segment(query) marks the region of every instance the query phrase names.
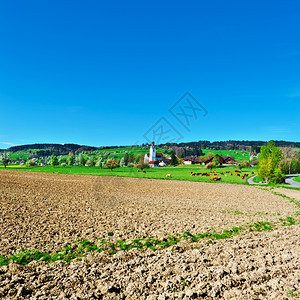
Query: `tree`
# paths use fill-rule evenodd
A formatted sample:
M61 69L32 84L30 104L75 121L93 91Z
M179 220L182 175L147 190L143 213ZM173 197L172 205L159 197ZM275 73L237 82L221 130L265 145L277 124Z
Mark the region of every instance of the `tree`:
M120 167L125 167L125 160L123 156L120 161Z
M3 152L1 156L0 154L0 163L4 165L4 167L5 169L8 164L9 164L10 160L10 153L6 152L4 152L4 154Z
M55 166L59 165L59 162L57 156L53 154L50 159L50 162L49 162L51 166L55 167Z
M126 167L127 166L129 162L129 157L128 153L125 153L124 158L124 162Z
M111 171L115 168L119 167L119 166L116 160L108 159L104 167L107 168L111 169Z
M135 158L134 154L131 154L129 157L129 163L134 163L135 162Z
M67 164L71 166L75 163L75 157L73 153L71 152L70 152L67 158Z
M174 154L176 153L172 153L171 158L170 165L174 166L178 165L178 159L176 155Z
M135 165L135 168L138 168L142 171L145 169L149 168L149 164L148 163L144 163L143 160L139 160L141 161L139 163Z
M60 164L65 163L66 165L67 159L67 158L63 156L62 156L60 157L59 158L59 162Z
M26 166L31 167L37 166L37 162L35 160L31 159L30 159L26 162Z
M280 163L280 168L283 173L288 174L294 173L298 173L298 168L292 168L297 170L296 171L291 172L291 169L292 165L297 165L300 161L300 153L298 150L298 149L290 147L283 147L279 149L281 150L284 157L284 161L283 159ZM288 165L288 170L286 170L286 165Z
M139 162L140 160L141 162L142 158L140 154L139 154L135 157L134 161L137 165Z
M207 169L211 170L216 167L216 164L213 162L208 163L205 167L205 169Z
M241 170L244 168L250 167L251 165L249 164L251 163L245 160L241 161L243 162L238 163L237 167Z
M265 182L278 183L283 182L284 178L281 173L279 169L279 162L281 161L282 157L282 153L278 146L276 148L274 141L270 141L267 145L261 147L260 156L260 161L258 167L258 174Z
M102 156L99 156L96 162L95 166L97 167L101 167L101 169L104 165L104 162Z
M95 165L95 163L92 159L88 159L90 160L87 160L86 165L89 167L91 167Z
M86 162L86 159L85 158L81 153L78 158L78 162L79 166L82 166L80 167L85 166Z
M213 156L214 158L214 154L210 152L209 151L206 155L206 158L207 160L212 158Z
M216 166L220 165L220 160L218 156L215 156L212 161L213 162L217 165Z

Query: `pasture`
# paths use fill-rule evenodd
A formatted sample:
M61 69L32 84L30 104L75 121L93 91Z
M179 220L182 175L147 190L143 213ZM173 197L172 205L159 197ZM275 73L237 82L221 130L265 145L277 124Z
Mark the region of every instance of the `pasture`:
M221 182L228 183L243 184L247 184L247 180L240 178L245 174L249 174L248 178L256 174L256 168L253 167L242 169L241 176L236 176L234 171L237 170L236 166L220 166L215 168L217 176L213 171L204 169L204 166L200 165L181 165L176 167L150 168L145 170L145 173L133 167L122 167L116 168L112 171L109 169L97 167L64 166L66 167L58 166L54 167L50 166L36 167L16 167L10 166L9 169L14 170L32 172L39 172L63 174L91 175L100 176L111 176L122 177L141 178L154 179L177 180L200 182L212 182L210 177L216 176L221 177ZM204 172L210 174L209 176L203 175ZM166 177L167 174L171 174L171 177ZM192 176L191 172L196 174ZM232 174L225 172L231 172Z

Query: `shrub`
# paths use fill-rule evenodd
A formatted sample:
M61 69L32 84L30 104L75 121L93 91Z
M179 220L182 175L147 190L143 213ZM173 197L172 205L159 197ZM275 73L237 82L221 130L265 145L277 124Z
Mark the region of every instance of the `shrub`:
M109 159L109 161L108 159L104 167L107 168L111 169L111 171L115 168L119 167L119 165L116 160Z
M141 169L142 172L144 168L145 169L149 168L149 164L148 163L144 163L142 160L137 164L135 166L135 168L137 168Z
M94 161L90 159L86 162L86 166L91 167L95 165Z
M31 167L37 166L37 162L35 160L31 159L26 162L26 166Z
M211 170L216 167L216 164L213 162L208 163L205 167L205 169L207 169Z

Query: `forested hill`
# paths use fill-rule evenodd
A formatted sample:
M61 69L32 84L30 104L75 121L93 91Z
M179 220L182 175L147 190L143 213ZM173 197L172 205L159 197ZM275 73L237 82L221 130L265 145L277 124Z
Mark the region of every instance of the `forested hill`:
M267 141L246 141L231 140L227 141L213 141L215 142L205 141L190 142L180 143L171 143L161 144L157 146L167 149L172 149L177 152L184 151L185 155L202 155L201 149L222 150L234 150L255 151L259 152L259 147L267 144ZM79 153L83 151L93 151L99 149L114 149L127 147L129 146L106 146L96 147L83 145L73 144L44 144L36 144L13 146L6 150L0 150L1 151L8 151L12 152L32 150L43 150L47 152L47 155L51 155L53 152L57 155L63 155L67 154L71 152L75 153ZM281 147L291 147L300 148L300 142L275 141L275 145ZM141 146L149 146L148 144L144 144ZM136 144L131 147L137 146Z
M170 143L159 145L161 146L165 145L169 147L169 148L176 147L180 147L184 148L188 147L204 149L225 150L240 150L251 151L251 149L257 149L257 148L267 144L268 141L252 141L244 140L240 141L236 140L230 140L228 141L216 141L212 142L208 141L188 142L182 143ZM300 142L278 141L274 141L276 146L281 147L291 147L300 148Z
M53 152L57 154L58 155L62 155L67 154L70 152L77 153L75 152L88 151L92 151L97 149L96 147L79 145L77 144L29 144L31 145L27 145L13 146L6 150L13 152L31 150L35 149L36 150L48 150L49 152Z

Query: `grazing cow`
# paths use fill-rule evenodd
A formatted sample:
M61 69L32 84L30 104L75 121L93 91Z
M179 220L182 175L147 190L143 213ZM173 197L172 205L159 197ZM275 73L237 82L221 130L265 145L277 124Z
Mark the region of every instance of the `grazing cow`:
M217 173L213 173L215 177L216 176L219 175Z
M220 172L221 176L222 175L226 174L224 172Z
M229 170L227 171L225 172L227 173L231 173L231 171Z
M242 173L241 172L240 170L234 170L234 172L238 173Z
M245 179L245 175L242 175L241 178L242 179L244 180Z
M253 170L251 173L252 174L254 174Z
M209 173L207 173L206 176L211 176L211 174Z
M144 171L143 169L143 173L146 173L145 169Z
M221 177L214 176L210 178L210 182L211 181L213 180L214 181L221 181Z
M196 174L197 176L202 175L202 173L200 172Z
M197 174L192 172L191 171L191 176L195 176Z
M167 174L166 177L167 178L171 178L171 174Z
M206 176L207 172L205 172L201 174L203 175L201 176Z
M240 176L240 173L235 173L237 174L233 174L236 176Z

